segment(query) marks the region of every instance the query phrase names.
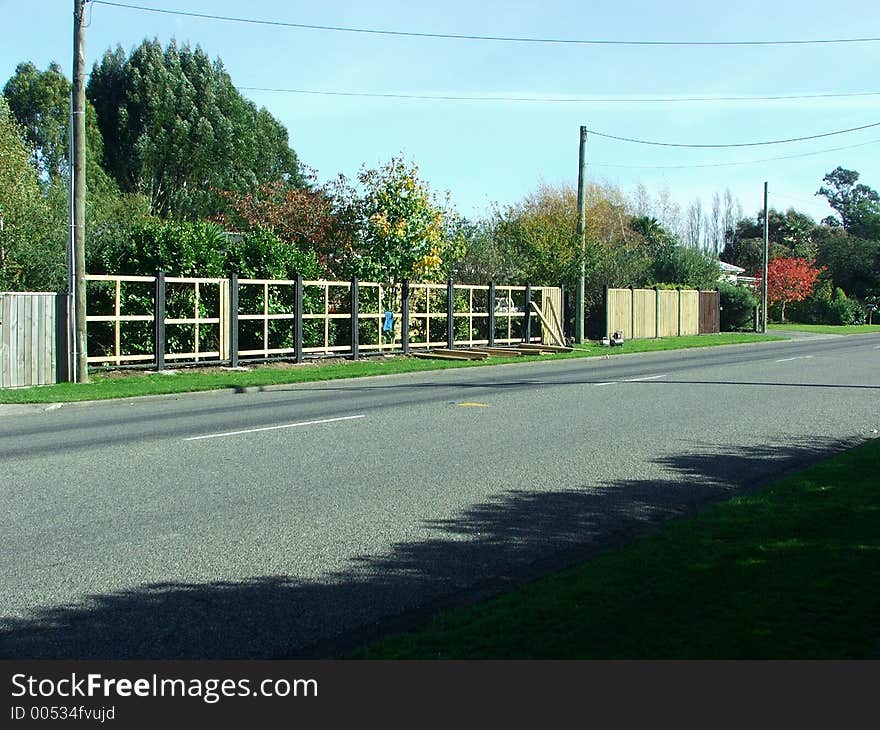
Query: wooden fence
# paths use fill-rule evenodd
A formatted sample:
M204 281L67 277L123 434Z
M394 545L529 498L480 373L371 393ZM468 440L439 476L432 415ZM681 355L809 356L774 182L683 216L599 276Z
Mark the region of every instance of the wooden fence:
M240 279L235 276L221 279L170 277L160 273L155 277L103 275L87 275L87 320L90 364L98 366L152 365L161 370L167 361L198 363L213 362L237 365L240 360L288 358L300 361L310 356L339 356L356 358L362 353L405 353L418 348L513 344L519 342L550 341L552 337L531 307L533 301L548 322L562 310L562 292L556 287L404 283L392 288L375 282L345 281Z
M720 332L720 296L718 291L645 289L606 289L606 335L621 331L624 340L668 337L716 333Z
M53 293L0 293L0 387L15 387L50 384L67 379L67 296Z

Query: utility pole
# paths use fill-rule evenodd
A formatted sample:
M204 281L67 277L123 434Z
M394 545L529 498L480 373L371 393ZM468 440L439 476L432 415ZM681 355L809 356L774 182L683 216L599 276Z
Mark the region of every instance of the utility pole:
M768 184L765 180L764 187L764 214L763 229L762 284L762 307L761 332L766 334L767 328L767 282L768 270L769 236L768 203Z
M581 257L578 287L576 293L576 317L575 342L579 344L584 343L584 312L585 290L585 264L586 242L586 156L587 130L586 126L580 126L578 189L577 193L578 215L577 232L581 249Z
M75 366L72 379L76 382L89 382L87 359L86 325L85 239L85 194L86 190L85 161L85 125L84 36L85 0L74 0L73 75L73 124L71 132L73 141L72 181L73 193L72 233L74 314L75 328L74 340Z

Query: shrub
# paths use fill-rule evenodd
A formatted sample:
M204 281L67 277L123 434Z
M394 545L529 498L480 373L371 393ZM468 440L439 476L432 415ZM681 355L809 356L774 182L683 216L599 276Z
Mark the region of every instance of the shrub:
M720 322L722 331L741 331L754 329L754 313L758 303L757 295L748 287L723 282L718 285L720 296Z

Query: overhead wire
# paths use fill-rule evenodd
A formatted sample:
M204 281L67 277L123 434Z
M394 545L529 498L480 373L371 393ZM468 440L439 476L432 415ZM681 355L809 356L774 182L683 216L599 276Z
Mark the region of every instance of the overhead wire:
M880 37L852 37L768 40L649 40L583 39L512 36L425 32L367 28L348 26L312 24L212 14L181 10L175 10L102 0L91 0L92 4L162 14L238 23L322 31L435 39L545 44L643 46L765 46L866 43L880 42Z
M90 4L163 14L220 21L327 31L427 38L506 42L597 45L680 46L744 46L860 43L880 41L880 37L721 41L665 41L550 38L416 32L328 25L320 25L172 10L104 0L90 0ZM552 103L659 103L759 101L879 96L880 91L740 96L647 97L643 98L606 97L602 98L442 95L383 92L331 91L241 86L240 90L247 91L304 94L311 95L454 101L478 101ZM798 142L844 134L880 126L880 121L855 127L810 135L774 140L732 143L676 143L627 137L588 129L590 135L628 143L674 148L713 149L755 147ZM633 166L592 162L592 166L651 169L679 169L743 165L809 156L874 144L880 139L865 143L800 154L746 161L704 163L692 165Z
M634 97L572 97L473 95L435 94L419 94L395 92L336 91L252 86L237 86L243 91L345 97L407 99L414 100L549 103L663 103L797 100L880 96L880 91L794 94L727 96Z
M857 148L880 143L880 138L856 144L824 149L811 152L773 157L754 160L700 163L679 165L632 165L609 163L586 163L591 167L603 167L633 169L686 169L709 168L746 165L806 157Z
M674 143L633 138L609 134L588 129L588 133L599 137L643 145L680 148L737 148L763 146L811 140L853 132L880 126L880 122L875 122L845 129L809 135L775 140L752 142L732 143Z

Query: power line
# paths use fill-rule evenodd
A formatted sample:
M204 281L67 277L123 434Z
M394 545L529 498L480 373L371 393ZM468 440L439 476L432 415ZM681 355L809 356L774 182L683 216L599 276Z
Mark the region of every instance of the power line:
M334 91L284 88L238 86L243 91L329 96L447 101L514 102L551 103L668 103L691 102L725 102L748 101L791 100L880 96L878 91L804 94L788 94L757 96L715 96L626 98L622 97L531 97L514 96L419 94L396 92L378 92Z
M813 156L833 152L857 148L874 144L880 143L880 138L862 143L825 149L812 152L753 160L741 161L701 163L686 165L631 165L607 163L588 163L593 167L604 167L630 169L684 169L707 168L735 166L754 164Z
M588 130L590 134L609 139L645 145L680 148L736 148L762 146L810 140L847 133L880 126L880 121L857 127L806 136L776 140L755 142L737 143L701 144L685 143L671 143L638 139L619 136L604 133L593 130Z
M758 40L726 41L717 40L691 41L614 40L608 39L577 39L438 33L376 29L342 26L310 24L251 18L217 15L178 10L171 10L103 0L92 0L92 4L163 14L229 22L324 31L405 37L462 40L542 44L642 46L763 46L869 43L880 41L880 37L858 37L811 39Z

